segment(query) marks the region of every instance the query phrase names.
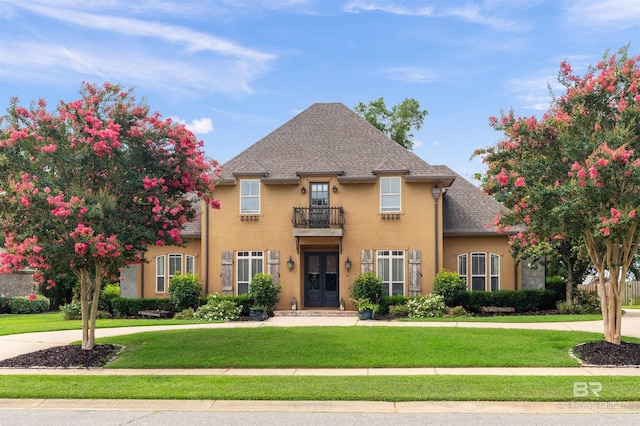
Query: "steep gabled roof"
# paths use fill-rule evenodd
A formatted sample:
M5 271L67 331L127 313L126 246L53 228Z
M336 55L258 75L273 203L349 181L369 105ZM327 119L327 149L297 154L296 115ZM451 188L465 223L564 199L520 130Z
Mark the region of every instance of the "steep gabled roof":
M498 235L493 225L494 218L506 209L502 204L484 193L478 188L457 174L456 179L446 192L443 199L443 231L445 236L470 235Z
M222 182L233 182L235 177L243 174L254 175L261 174L266 181L295 181L302 175L322 172L338 175L338 180L342 181L375 180L375 175L380 173L406 171L407 175L414 179L431 179L437 177L453 179L453 175L440 176L442 170L430 165L413 153L402 147L342 103L316 103L226 163L222 165Z

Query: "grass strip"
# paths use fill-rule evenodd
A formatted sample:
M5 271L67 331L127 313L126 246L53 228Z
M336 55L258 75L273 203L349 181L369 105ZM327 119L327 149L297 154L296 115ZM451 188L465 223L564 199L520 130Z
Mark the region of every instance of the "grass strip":
M602 335L595 333L537 330L419 327L263 327L255 329L202 329L149 332L98 339L100 343L123 344L127 349L107 368L350 368L367 367L371 368L446 367L562 367L579 365L567 354L571 348L582 342L602 340Z
M215 376L68 376L9 375L0 377L0 398L125 399L241 400L293 400L388 401L392 402L405 401L640 401L640 377L524 376L390 376L292 377L270 376L235 377ZM591 394L587 397L574 397L574 384L585 382L598 382L603 386L598 396Z

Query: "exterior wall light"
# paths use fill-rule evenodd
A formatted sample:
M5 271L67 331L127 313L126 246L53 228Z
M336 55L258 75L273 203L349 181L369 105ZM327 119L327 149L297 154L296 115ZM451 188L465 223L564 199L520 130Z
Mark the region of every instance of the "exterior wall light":
M290 254L290 257L288 261L285 263L287 263L287 267L290 272L291 272L294 266L294 262Z
M306 194L306 188L303 186L301 189L301 193L304 194Z
M345 262L345 267L348 273L350 271L352 266L352 262L350 261L349 256Z
M335 184L332 188L333 193L336 193L338 190L338 188Z

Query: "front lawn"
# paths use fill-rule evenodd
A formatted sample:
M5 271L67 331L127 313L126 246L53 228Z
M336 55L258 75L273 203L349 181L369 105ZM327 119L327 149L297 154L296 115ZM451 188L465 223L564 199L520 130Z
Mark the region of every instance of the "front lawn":
M342 376L338 377L298 376L262 376L246 377L224 376L100 376L8 375L0 377L0 398L122 399L248 400L353 401L570 401L575 404L593 400L598 402L640 401L640 377L556 376ZM574 386L576 382L597 382L603 386L598 396L574 397Z
M81 320L64 320L59 312L46 312L48 313L30 314L4 314L0 315L0 335L5 335L25 333L49 331L82 329L82 324ZM96 328L102 328L125 327L134 326L172 325L181 324L201 323L198 321L191 321L167 319L144 319L100 319L96 320Z
M414 327L380 327L276 327L179 330L141 333L99 339L100 343L123 344L127 349L108 367L113 368L332 368L428 367L533 367L578 366L577 362L567 354L578 343L603 340L602 333L505 329Z

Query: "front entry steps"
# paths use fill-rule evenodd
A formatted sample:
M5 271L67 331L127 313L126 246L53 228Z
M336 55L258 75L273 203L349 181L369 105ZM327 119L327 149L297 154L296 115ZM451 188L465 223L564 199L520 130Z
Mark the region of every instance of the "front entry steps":
M274 311L274 316L285 316L289 317L293 316L304 317L358 317L358 311L347 311L320 309L305 309L303 310L286 310Z

